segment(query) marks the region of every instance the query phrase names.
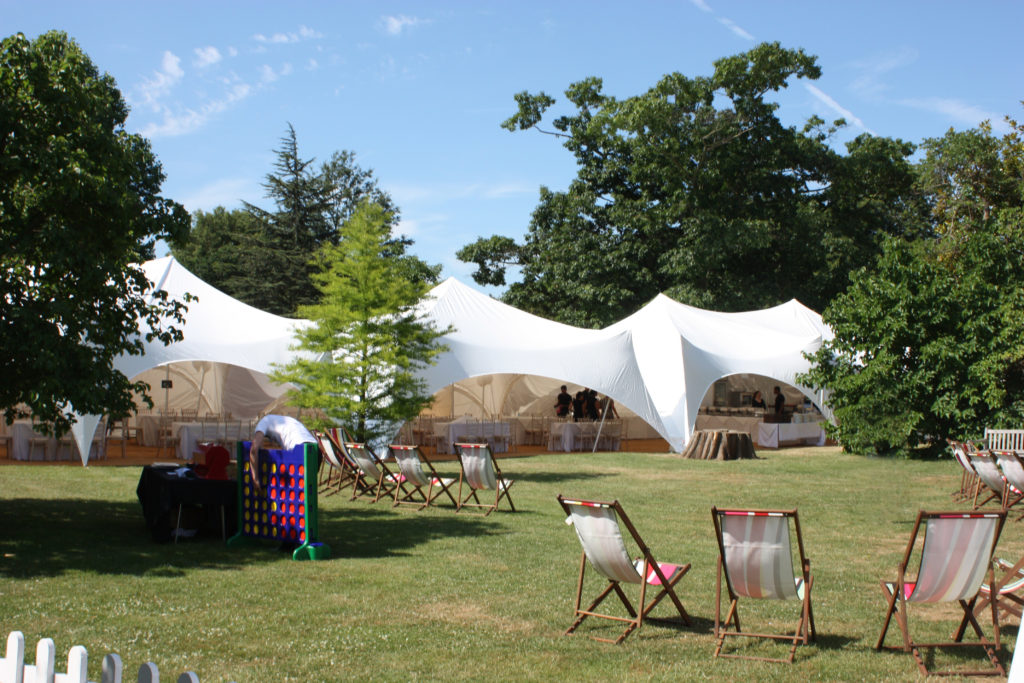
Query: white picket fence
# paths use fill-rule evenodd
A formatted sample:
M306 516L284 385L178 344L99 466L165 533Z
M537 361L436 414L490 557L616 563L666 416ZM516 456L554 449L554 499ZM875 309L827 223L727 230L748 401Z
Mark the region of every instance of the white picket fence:
M84 646L73 646L69 652L66 673L55 672L55 646L52 639L44 638L37 643L35 664L24 664L25 640L22 632L14 631L8 635L6 656L0 659L0 683L92 683L87 680L88 655ZM111 653L103 657L100 683L122 683L123 666L119 655ZM140 667L137 678L138 683L159 683L160 677L157 666L150 661ZM186 672L177 677L177 683L199 683L199 677L193 672Z

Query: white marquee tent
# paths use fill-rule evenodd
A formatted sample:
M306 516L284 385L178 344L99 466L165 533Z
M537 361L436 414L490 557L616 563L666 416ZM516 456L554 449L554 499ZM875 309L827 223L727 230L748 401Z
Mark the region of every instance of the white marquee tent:
M466 394L480 394L482 406L491 400L491 411L506 411L510 399L520 405L541 400L558 383L586 386L608 396L651 426L676 452L681 450L693 431L701 401L715 381L741 372L762 375L796 387L829 417L821 396L797 384L796 375L809 367L802 353L815 351L830 334L818 315L794 300L767 310L739 313L717 313L686 306L661 295L633 315L603 330L585 330L557 323L520 311L449 278L435 288L421 306L422 314L440 329L453 328L442 340L449 348L423 375L431 393L451 392L454 406L456 382ZM254 309L214 289L169 257L145 263L146 272L157 287L180 299L187 291L200 299L190 304L181 342L165 347L158 343L148 344L144 355L121 357L115 365L130 378L170 363L192 362L196 373L223 363L258 373L269 372L273 364L286 363L296 352L290 351L295 327L309 322L282 318ZM83 454L98 421L97 416L86 416L75 425L74 433ZM223 377L218 392L230 392L237 383Z

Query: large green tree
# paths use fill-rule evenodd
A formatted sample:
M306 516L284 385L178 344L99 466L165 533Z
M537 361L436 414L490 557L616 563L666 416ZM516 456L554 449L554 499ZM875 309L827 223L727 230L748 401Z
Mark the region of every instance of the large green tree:
M543 188L523 243L501 236L483 238L457 252L460 259L478 265L474 278L482 284L504 285L508 266L521 267L521 281L509 284L505 301L547 317L580 326L603 326L633 312L661 291L689 304L724 310L753 309L795 297L819 310L846 285L847 272L874 260L882 236L919 229L921 210L913 194L912 144L864 135L850 143L844 156L833 151L828 142L835 130L816 118L801 130L783 125L769 96L797 78L815 79L821 74L814 58L801 51L764 43L745 53L716 61L712 76L691 78L675 72L666 76L644 94L619 100L603 92L601 79L589 78L571 85L564 93L576 111L554 119L549 128L541 128L545 113L556 101L544 93L516 95L519 111L502 125L511 130L535 129L556 136L577 159L578 173L564 193Z
M313 426L344 425L357 439L374 443L391 433L396 425L415 416L432 400L417 372L431 363L444 348L437 339L447 330L436 330L417 316L416 307L429 290L429 283L421 277L409 275L427 269L436 274L440 268L404 263L417 258L411 256L395 257L390 251L392 217L378 204L364 201L342 226L339 244L325 243L316 254L314 280L321 296L319 303L301 307L299 313L313 324L297 332L297 348L308 354L272 374L275 381L293 383L297 388L289 393L290 404L324 414L326 418Z
M127 414L132 408L132 390L143 390L112 367L117 355L143 353L143 337L167 342L181 337L172 324L181 319L182 305L154 293L138 263L151 254L156 239L172 239L188 229L188 215L180 205L159 195L163 173L147 141L124 130L128 109L111 75L101 74L86 54L62 32L48 32L31 41L19 33L0 42L0 347L4 353L0 403L7 420L30 413L50 429L66 430L75 412Z
M1010 120L1012 132L1001 138L993 136L988 126L924 141L925 157L919 165L921 186L932 206L932 236L913 241L888 239L876 268L855 273L850 287L822 313L836 335L815 354L815 366L803 381L831 391L830 401L838 422L834 433L849 451L893 454L940 450L946 438L980 438L985 427L1019 426L1024 419L1024 325L1020 313L1024 304L1024 158L1021 146L1021 126Z

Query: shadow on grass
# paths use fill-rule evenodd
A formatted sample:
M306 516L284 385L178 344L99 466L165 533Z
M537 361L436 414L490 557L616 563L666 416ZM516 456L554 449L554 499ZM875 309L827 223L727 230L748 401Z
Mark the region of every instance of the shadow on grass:
M218 535L197 538L178 544L153 542L138 503L63 499L12 499L5 502L0 514L0 576L15 578L60 576L71 570L107 574L172 576L184 573L184 568L238 568L254 562L277 560L277 554L259 555L226 549Z
M473 516L464 513L456 515L454 509L444 510L451 515L398 514L389 506L385 508L374 507L328 510L320 509L320 538L332 548L332 556L338 558L369 558L402 555L410 549L438 538L479 537L505 534L507 530L496 515L507 514L501 509L485 519L479 515Z
M503 472L505 477L517 481L527 481L535 483L557 483L573 481L582 481L606 478L613 475L606 473L578 471L574 472L513 472L515 473Z

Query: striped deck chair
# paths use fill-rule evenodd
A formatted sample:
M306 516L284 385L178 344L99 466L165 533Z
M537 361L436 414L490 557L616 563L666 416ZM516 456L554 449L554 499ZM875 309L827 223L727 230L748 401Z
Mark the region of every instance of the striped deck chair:
M1021 452L1010 450L995 450L991 452L1003 477L1007 484L1004 502L1004 508L1009 509L1024 499L1024 462L1021 458ZM1024 513L1017 520L1024 519Z
M769 510L723 509L712 507L712 514L720 552L716 590L716 613L714 633L717 641L714 656L774 662L792 663L798 645L816 640L811 595L813 580L810 570L810 561L805 554L797 511ZM799 618L792 635L748 632L742 629L738 611L740 597L794 600L801 602ZM743 655L722 652L726 637L731 636L787 641L792 644L786 659ZM795 530L800 571L795 573L790 530L790 519ZM723 574L730 603L725 620L721 619Z
M1010 493L1005 479L999 468L995 458L990 451L980 451L966 454L981 483L976 487L973 505L973 509L977 510L991 500L997 500L1001 508L1005 508ZM984 493L990 494L979 503L978 499Z
M473 507L486 509L485 517L496 510L502 498L506 499L512 512L516 512L509 491L514 481L504 478L487 444L465 443L456 443L455 448L459 458L461 468L459 483L457 513L465 507ZM494 491L494 502L481 502L477 492ZM471 498L474 502L470 503Z
M328 495L333 495L352 483L356 475L354 466L344 457L329 434L315 430L314 435L317 440L323 463L327 466L321 467L319 486L319 491Z
M582 547L579 576L575 600L574 621L564 634L572 634L588 616L626 623L626 629L614 639L592 636L595 640L619 644L634 631L640 628L652 609L667 595L674 604L684 624L690 626L689 616L674 590L675 586L690 568L690 564L681 565L661 563L656 560L626 515L618 501L606 502L568 499L560 495L556 498L568 516L567 522L573 525ZM599 574L609 582L586 609L581 609L586 568L588 564ZM596 608L613 592L618 596L629 617L596 612ZM632 559L626 547L621 528L624 525L639 550L640 558ZM628 597L621 584L634 584L639 586L639 597L635 606ZM647 585L658 591L648 600Z
M409 489L409 496L400 496L400 489L396 487L393 507L403 504L417 505L419 510L427 507L441 494L445 494L457 509L458 504L451 491L456 481L454 478L444 478L439 475L429 460L420 450L418 446L391 445L390 450L398 465L405 483Z
M994 648L984 636L973 612L987 573L989 586L994 585L991 558L1006 517L1005 512L952 512L942 513L920 511L894 582L880 582L888 605L882 630L875 649L882 650L890 622L894 616L903 635L901 645L885 648L911 652L923 675L1007 675L995 654L999 647L999 632L997 610L994 603L989 603L995 637ZM958 602L964 614L952 641L931 643L918 643L910 636L907 603L940 603ZM942 648L967 646L982 647L994 668L981 670L929 672L921 652L922 648ZM920 566L915 580L908 582L906 573L922 526L924 539L920 555ZM963 633L969 623L978 637L978 642L963 642Z
M405 486L400 475L393 474L389 469L369 448L367 444L351 442L340 442L340 450L356 469L352 490L353 494L350 501L362 496L372 496L375 503L385 496L392 496L398 491L403 495L408 495L408 490Z
M979 481L978 477L971 464L967 454L976 450L971 443L947 439L951 451L961 470L961 477L960 488L951 495L954 499L961 502L970 500L974 497Z
M982 583L978 600L974 609L975 616L981 616L985 609L990 605L994 591L996 595L996 605L1000 616L1005 617L1011 614L1021 620L1024 603L1024 557L1014 565L1002 558L993 560L993 566L1003 572L1002 576L995 584L995 590L987 583Z

